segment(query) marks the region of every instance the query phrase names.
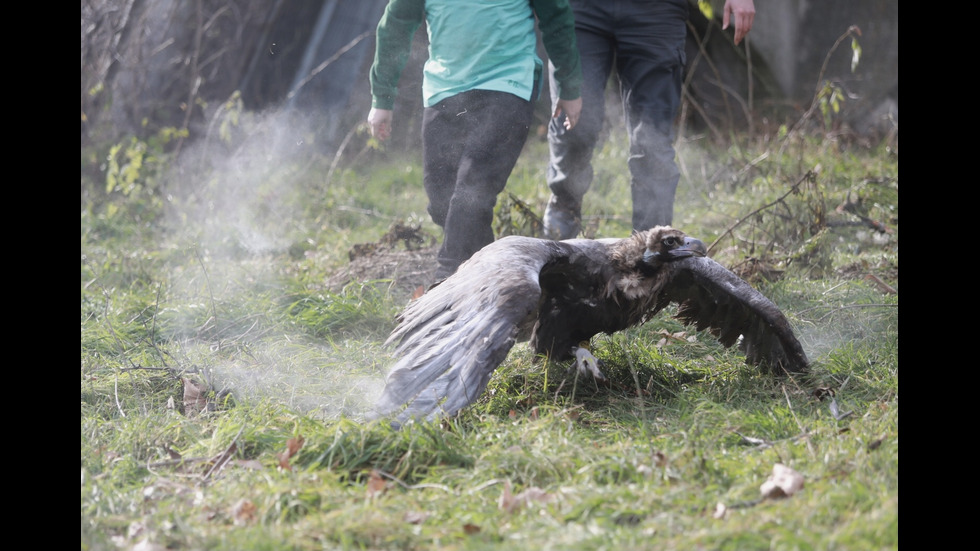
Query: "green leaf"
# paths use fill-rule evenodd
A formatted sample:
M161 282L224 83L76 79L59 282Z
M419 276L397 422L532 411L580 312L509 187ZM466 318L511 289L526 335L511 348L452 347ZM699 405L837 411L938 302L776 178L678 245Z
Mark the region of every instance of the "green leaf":
M713 17L713 8L710 1L706 0L698 0L698 8L705 17L710 21Z
M851 43L852 50L851 69L852 73L855 72L861 56L862 50L856 38L852 38L852 45Z

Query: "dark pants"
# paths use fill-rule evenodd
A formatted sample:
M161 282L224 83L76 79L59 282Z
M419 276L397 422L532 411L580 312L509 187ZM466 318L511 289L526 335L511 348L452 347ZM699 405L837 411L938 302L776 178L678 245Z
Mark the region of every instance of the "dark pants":
M686 22L688 14L688 0L571 0L575 16L577 45L580 53L584 79L582 91L583 107L580 120L574 130L566 131L559 120L553 119L549 126L550 159L547 177L550 189L562 203L579 206L593 179L592 156L605 118L604 99L605 88L614 65L619 76L625 120L630 142L628 165L631 173L631 192L633 204L632 225L637 231L672 222L674 198L680 174L675 160L673 123L680 105L685 55ZM552 67L552 105L557 101Z
M438 254L439 267L437 277L447 276L474 253L494 240L492 221L497 196L503 189L526 141L533 113L531 102L505 92L473 90L446 99L424 110L422 127L424 167L424 186L429 201L428 211L433 221L444 229L444 239Z

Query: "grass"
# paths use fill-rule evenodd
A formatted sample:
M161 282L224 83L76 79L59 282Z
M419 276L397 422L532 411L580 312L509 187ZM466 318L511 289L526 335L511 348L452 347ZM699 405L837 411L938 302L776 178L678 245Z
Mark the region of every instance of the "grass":
M456 418L395 429L364 416L382 384L391 353L381 346L408 294L390 281L353 282L339 290L324 283L347 263L347 251L356 243L377 242L395 220L438 234L426 217L418 157L363 149L343 155L248 156L249 139L232 146L251 166L234 168L232 158L196 157L191 171L177 161L131 180L129 188L106 191L103 182L81 182L81 549L669 549L881 550L898 548L898 297L898 282L897 145L865 146L836 136L771 135L722 146L689 139L678 145L683 175L676 205L675 225L713 245L712 256L729 266L755 267L743 275L784 309L814 363L811 374L775 381L746 366L739 355L664 315L621 334L593 339L610 385L570 376L566 365L545 364L519 344L493 377L485 394ZM629 233L629 186L622 132L615 129L596 157L596 183L585 204L586 231L595 238ZM498 233L529 233L533 220L517 204L540 214L548 194L544 181L545 144L532 138L498 206ZM760 488L779 463L803 475L804 489L785 499L760 499ZM891 233L876 233L867 221L880 220Z

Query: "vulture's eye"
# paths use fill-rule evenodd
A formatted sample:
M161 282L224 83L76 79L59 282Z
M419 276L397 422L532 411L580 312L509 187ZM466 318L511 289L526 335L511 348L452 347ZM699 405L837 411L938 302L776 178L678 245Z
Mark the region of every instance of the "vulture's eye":
M677 238L672 236L664 239L662 242L665 246L669 247L673 247L677 245Z

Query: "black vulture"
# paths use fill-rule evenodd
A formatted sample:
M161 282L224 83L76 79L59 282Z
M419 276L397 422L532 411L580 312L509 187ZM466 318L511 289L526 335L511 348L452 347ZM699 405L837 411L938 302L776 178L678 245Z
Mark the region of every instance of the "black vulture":
M453 415L476 400L516 342L529 340L534 352L558 361L574 358L580 371L604 379L594 357L581 344L600 333L610 334L644 322L671 303L678 304L676 316L686 324L712 332L726 348L739 343L748 363L777 374L804 372L810 364L789 323L777 306L747 283L708 256L704 243L668 226L658 226L626 238L551 240L509 235L486 246L461 265L456 272L407 305L385 345L395 346L396 362L389 372L384 390L375 408L378 416L394 416L396 426L413 419Z

